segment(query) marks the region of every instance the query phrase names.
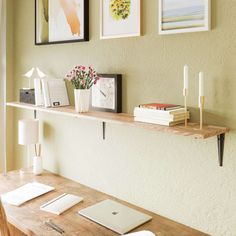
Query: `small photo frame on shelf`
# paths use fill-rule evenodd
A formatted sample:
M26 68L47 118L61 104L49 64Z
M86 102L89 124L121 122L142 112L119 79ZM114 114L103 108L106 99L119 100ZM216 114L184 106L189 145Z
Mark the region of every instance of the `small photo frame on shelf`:
M92 86L91 93L91 102L90 106L92 110L95 110L108 112L121 113L122 111L122 75L118 74L99 74L99 79L96 84Z
M211 0L159 0L159 34L163 35L166 34L170 34L183 33L203 31L209 31L211 26Z
M35 0L35 45L53 44L60 43L65 43L87 41L89 40L89 0L46 0Z
M127 37L140 36L141 34L141 0L100 0L100 39L119 38Z

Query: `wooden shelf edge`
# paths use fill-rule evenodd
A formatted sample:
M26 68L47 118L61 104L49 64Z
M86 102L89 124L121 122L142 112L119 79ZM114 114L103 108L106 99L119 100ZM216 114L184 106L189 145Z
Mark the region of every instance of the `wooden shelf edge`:
M48 108L17 102L9 102L5 105L12 107L20 108L24 109L33 110L50 113L55 114L68 116L77 118L93 120L103 122L128 125L142 128L155 131L174 134L185 136L190 136L196 139L204 139L220 135L229 132L229 128L210 125L205 125L201 131L199 128L199 124L195 123L189 123L187 128L183 125L178 125L171 127L153 124L139 122L135 122L133 116L125 113L118 114L114 113L92 111L87 113L75 113L74 107L68 106L69 107Z

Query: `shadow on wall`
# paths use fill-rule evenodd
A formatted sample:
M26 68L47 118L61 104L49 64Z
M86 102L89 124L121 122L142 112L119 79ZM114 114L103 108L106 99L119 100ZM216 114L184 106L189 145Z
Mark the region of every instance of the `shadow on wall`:
M215 0L211 0L211 29L212 29L216 28L217 22L216 18L217 19L216 15L218 14L216 13L217 7L217 1Z
M211 112L206 109L203 112L203 123L206 124L214 125L219 126L225 127L229 122L227 118L223 115L218 115L214 112L215 111ZM190 115L190 122L199 123L200 117L200 112L199 108L193 107L189 107Z
M50 166L50 170L56 173L60 173L60 168L59 161L57 157L58 156L57 151L56 144L55 146L56 140L55 142L56 133L54 128L47 123L45 121L43 124L43 146L42 144L43 155L47 156L47 159L45 159L45 163L46 161L49 165L47 166ZM50 144L50 146L46 148L47 144L48 141ZM47 150L47 154L43 151L46 150Z

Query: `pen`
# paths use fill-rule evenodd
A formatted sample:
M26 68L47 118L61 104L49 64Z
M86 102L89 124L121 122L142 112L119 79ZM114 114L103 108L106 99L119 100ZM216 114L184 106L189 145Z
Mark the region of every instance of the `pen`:
M45 223L45 224L56 231L61 234L63 234L65 231L58 226L50 220L46 222Z

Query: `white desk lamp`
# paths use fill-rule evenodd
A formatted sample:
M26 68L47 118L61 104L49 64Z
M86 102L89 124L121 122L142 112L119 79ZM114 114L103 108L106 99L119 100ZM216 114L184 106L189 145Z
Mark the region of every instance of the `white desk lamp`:
M46 77L46 76L38 67L34 67L32 68L27 72L24 74L22 75L29 79L29 88L31 88L31 79L40 79Z
M18 143L21 145L26 145L28 154L27 155L27 168L30 168L31 164L30 149L30 145L34 144L35 150L35 154L37 157L37 145L35 144L39 143L39 120L35 119L23 119L18 121Z
M43 97L42 88L41 79L47 76L37 67L33 67L27 72L23 75L25 77L29 79L29 89L31 89L31 82L32 78L34 80L35 98L35 104L36 106L40 106L43 105Z

